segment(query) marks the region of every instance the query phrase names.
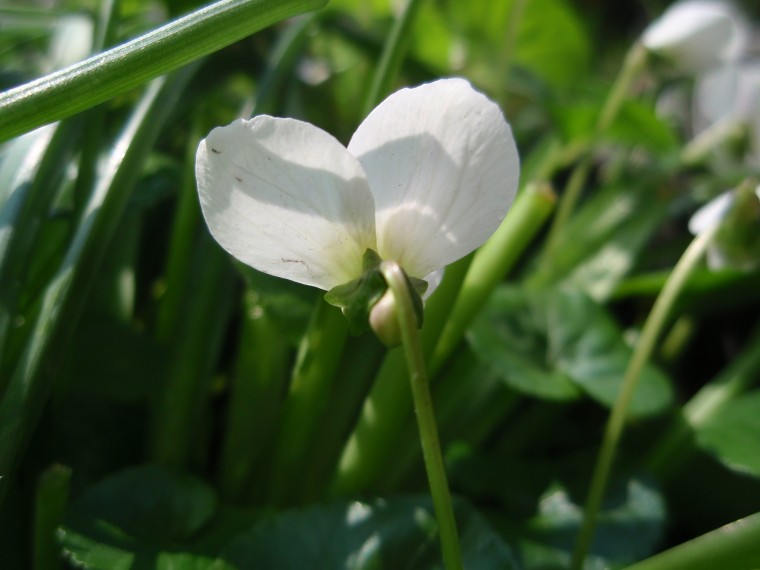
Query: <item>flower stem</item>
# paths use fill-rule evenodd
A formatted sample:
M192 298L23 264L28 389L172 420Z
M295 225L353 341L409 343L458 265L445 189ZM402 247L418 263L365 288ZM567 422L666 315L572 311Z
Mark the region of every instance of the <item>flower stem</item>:
M609 128L617 116L634 80L644 68L647 62L647 50L640 44L636 42L628 53L618 76L610 91L594 127L591 137L591 143L588 147L589 151L593 149L603 133ZM546 243L547 252L551 253L558 243L560 231L570 217L579 200L593 163L590 151L575 167L561 196L557 209Z
M624 428L627 410L635 389L640 373L650 358L669 318L674 302L702 258L709 243L717 230L717 225L697 236L688 247L674 268L645 323L625 373L620 393L613 407L606 427L602 444L593 473L589 494L586 501L581 529L574 550L572 560L572 568L581 569L593 538L596 521L618 445Z
M408 369L426 470L439 529L443 558L446 570L459 570L463 568L457 530L435 420L427 373L416 319L407 280L403 271L397 263L385 261L381 264L380 269L396 301L396 308Z
M388 91L389 84L396 75L401 64L408 42L410 30L422 0L408 0L403 11L394 23L383 49L377 68L364 101L362 116L366 116L382 99Z

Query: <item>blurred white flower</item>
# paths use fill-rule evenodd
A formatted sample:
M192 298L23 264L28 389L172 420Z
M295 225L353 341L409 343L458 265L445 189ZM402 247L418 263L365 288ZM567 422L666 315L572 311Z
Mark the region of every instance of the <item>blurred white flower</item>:
M481 245L499 225L513 201L518 184L519 161L513 135L498 106L461 79L446 79L393 93L366 117L346 148L328 133L299 120L259 116L214 129L197 149L196 175L203 214L212 235L233 257L263 272L327 290L362 276L362 258L367 249L377 252L382 259L397 261L410 277L434 279L430 274L459 259Z
M742 51L747 40L747 33L742 17L731 4L717 0L686 0L674 4L669 8L645 30L641 40L644 46L650 51L666 59L680 71L689 73L705 70L721 62L734 58Z
M754 188L744 187L722 193L697 210L689 220L688 229L694 235L699 235L711 229L718 224L723 223L718 233L709 245L707 252L708 266L712 269L721 269L727 267L746 270L751 270L760 265L760 185Z
M695 88L694 101L694 126L697 133L727 122L740 125L746 129L748 137L748 158L751 164L760 167L760 60L743 62L732 62L713 70L700 77Z

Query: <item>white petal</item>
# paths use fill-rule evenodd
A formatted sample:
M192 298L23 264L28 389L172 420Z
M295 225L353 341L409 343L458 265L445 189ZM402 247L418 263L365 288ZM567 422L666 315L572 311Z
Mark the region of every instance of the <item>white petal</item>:
M715 69L701 76L696 85L694 99L694 128L697 133L724 121L746 125L749 130L750 143L749 156L751 163L756 165L760 164L760 63L753 61L747 62L733 62Z
M721 221L729 212L734 201L734 191L726 191L711 200L701 207L693 214L688 223L688 229L694 235L698 235L708 230Z
M649 50L668 58L681 70L689 72L707 69L720 61L735 57L744 47L747 33L739 15L731 5L726 2L711 0L688 0L674 4L646 29L642 37L642 42Z
M512 132L497 105L475 90L464 79L444 79L412 89L399 90L381 103L365 120L354 135L348 148L362 162L375 200L379 255L385 259L395 259L412 276L422 278L431 272L457 260L481 245L499 225L514 199L519 179L519 160Z
M423 300L427 300L439 286L441 283L445 272L445 268L441 268L434 271L423 278L427 282L428 286L423 295Z
M239 260L261 271L326 290L360 276L362 256L366 248L374 248L374 203L360 164L335 138L314 126L297 120L258 116L249 121L239 120L227 126L214 129L200 145L196 156L196 174L203 215L212 234L222 247Z

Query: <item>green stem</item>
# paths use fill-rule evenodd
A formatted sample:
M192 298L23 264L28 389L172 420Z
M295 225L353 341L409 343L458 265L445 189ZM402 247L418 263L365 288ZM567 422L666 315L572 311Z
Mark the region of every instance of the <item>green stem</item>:
M557 245L561 231L565 224L572 214L579 200L593 163L593 159L590 153L599 141L601 137L609 128L617 116L627 96L633 82L647 64L648 52L641 44L635 43L628 53L618 76L609 93L595 124L587 154L575 167L561 196L557 211L547 238L546 247L549 254L546 258L551 257L551 253Z
M304 502L309 503L323 500L336 471L343 450L371 389L373 381L386 355L386 349L374 335L367 334L349 338L331 395L328 399L329 403L320 423L320 435L314 442L304 475Z
M255 475L255 467L269 450L271 442L268 436L276 428L278 415L287 384L291 345L274 324L273 319L259 303L257 293L249 291L244 300L245 306L235 374L231 391L229 408L218 473L220 493L224 499L232 503L239 501L250 488Z
M41 475L37 485L35 505L34 536L34 570L58 570L63 567L61 548L55 536L56 530L63 520L65 509L68 502L71 476L72 472L70 468L60 465L53 465Z
M406 276L398 264L390 261L381 262L380 269L395 299L397 316L399 323L406 358L422 448L431 493L438 524L444 562L447 570L459 570L463 568L455 519L438 437L428 379L420 338L417 328L417 321Z
M504 36L504 41L502 45L500 67L500 72L505 81L509 79L509 73L512 63L520 29L520 25L522 21L524 12L529 0L514 0L511 4L509 14L507 20L507 27Z
M760 512L736 521L640 562L627 567L626 570L680 570L684 569L695 570L750 570L760 567Z
M555 195L547 184L530 184L520 193L502 224L493 235L476 253L455 303L441 333L432 355L430 368L432 377L436 375L460 340L471 321L485 302L492 291L515 264L554 208Z
M363 106L363 116L367 115L382 99L387 94L391 82L396 76L401 64L409 39L409 32L422 2L421 0L407 0L404 9L394 24L384 46L383 51L365 99Z
M204 423L208 420L206 406L213 376L230 317L235 290L234 275L227 256L206 233L199 235L195 243L195 256L189 278L194 287L184 291L182 315L169 348L171 359L153 417L153 433L151 448L154 459L166 466L181 469L187 466L203 447Z
M231 44L279 21L305 11L318 9L326 4L326 0L221 0L140 37L60 71L0 94L0 142L22 133L82 111Z
M673 306L688 279L697 267L719 225L719 224L697 236L688 247L676 265L647 318L625 373L619 395L613 407L606 427L602 444L593 473L589 494L585 505L582 526L573 553L572 568L580 569L587 554L593 538L596 521L618 445L625 425L626 414L641 372L651 356L672 312Z
M278 436L276 442L270 477L269 501L276 505L285 505L300 501L303 491L302 478L312 442L318 429L320 417L327 405L348 333L347 321L339 310L320 299L308 331L302 340L289 391L283 409Z
M400 349L389 351L376 376L370 393L364 403L359 420L344 449L331 491L333 495L348 496L364 491L376 484L384 475L384 466L401 446L412 445L404 430L407 424L407 418L411 416L413 404L409 391L404 382L404 355ZM468 256L447 267L442 283L428 301L425 310L425 318L421 333L424 356L428 358L439 337L440 331L460 290L462 283L473 256Z

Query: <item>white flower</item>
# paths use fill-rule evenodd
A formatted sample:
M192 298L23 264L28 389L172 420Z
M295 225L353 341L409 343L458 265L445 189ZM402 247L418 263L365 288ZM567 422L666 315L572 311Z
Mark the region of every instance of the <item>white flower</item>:
M741 17L730 3L715 0L687 0L674 4L646 29L641 40L644 46L650 51L667 59L680 70L686 72L694 72L707 69L719 63L736 57L742 50L746 41L747 32Z
M695 131L700 132L719 124L728 122L741 125L747 129L749 146L749 162L756 166L760 166L760 60L743 62L732 62L713 70L699 78L696 86L694 98L694 115Z
M296 120L259 116L214 129L197 149L196 175L203 214L213 237L235 258L263 272L326 290L359 278L362 273L362 259L367 248L377 252L382 259L397 261L410 277L423 278L471 252L485 241L500 224L512 202L518 185L519 161L513 135L498 106L461 79L444 79L412 89L403 89L388 97L363 121L346 148L329 134L310 124Z
M713 228L718 224L724 223L723 231L718 234L708 246L707 255L708 268L715 269L730 267L747 270L755 269L760 263L760 184L753 189L744 187L737 190L727 191L712 199L696 211L689 220L688 229L694 235L699 235Z

